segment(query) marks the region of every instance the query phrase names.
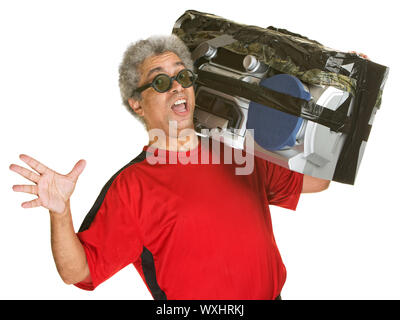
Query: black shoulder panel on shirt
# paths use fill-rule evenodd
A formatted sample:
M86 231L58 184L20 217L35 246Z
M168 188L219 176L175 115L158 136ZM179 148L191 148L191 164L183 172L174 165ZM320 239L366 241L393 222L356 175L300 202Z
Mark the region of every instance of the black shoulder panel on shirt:
M87 230L90 226L96 215L104 199L106 194L112 183L115 179L122 171L130 166L143 161L146 159L146 151L142 151L136 158L131 161L112 176L102 189L99 195L94 204L86 216L81 225L79 231L80 232Z

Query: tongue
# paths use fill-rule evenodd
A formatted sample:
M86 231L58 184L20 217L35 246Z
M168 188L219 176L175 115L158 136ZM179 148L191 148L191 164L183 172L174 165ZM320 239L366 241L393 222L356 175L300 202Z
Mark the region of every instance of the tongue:
M186 111L186 107L184 103L176 105L173 105L172 110L179 113L184 112Z

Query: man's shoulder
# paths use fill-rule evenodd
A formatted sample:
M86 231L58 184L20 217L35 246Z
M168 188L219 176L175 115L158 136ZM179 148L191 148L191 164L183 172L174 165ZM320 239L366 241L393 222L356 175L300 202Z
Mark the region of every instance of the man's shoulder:
M130 161L115 173L112 178L122 177L127 178L131 177L135 175L135 170L137 170L140 166L140 164L145 162L146 158L146 152L143 150L140 154Z
M106 183L101 191L105 194L111 187L112 189L119 188L121 185L132 186L133 182L136 178L135 179L136 174L136 170L139 164L143 162L146 158L146 154L144 150L142 152L113 174Z

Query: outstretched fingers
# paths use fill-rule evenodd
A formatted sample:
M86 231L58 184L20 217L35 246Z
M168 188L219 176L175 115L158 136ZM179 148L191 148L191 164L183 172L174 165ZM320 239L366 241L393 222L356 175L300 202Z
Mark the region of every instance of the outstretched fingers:
M22 154L19 156L21 160L31 167L33 169L39 173L42 174L48 169L47 167L38 161L28 155Z
M11 170L19 174L29 180L35 183L38 183L40 176L37 174L25 168L15 164L11 164L13 165L10 165L10 170Z
M72 180L76 182L76 181L80 175L83 171L86 165L86 161L82 159L75 164L75 165L71 171L67 176L69 176Z
M12 189L16 192L22 192L31 194L38 195L38 189L37 185L14 185ZM36 198L36 199L29 201L23 202L21 206L24 208L32 208L37 207L41 205L41 202L39 198Z
M18 192L22 192L31 194L38 195L38 189L37 185L14 185L13 187L13 191Z
M366 54L357 52L355 51L351 51L349 52L357 55L365 59L369 60L369 58Z
M37 198L35 199L30 201L24 202L23 202L21 206L24 208L32 208L41 206L41 202L39 198Z

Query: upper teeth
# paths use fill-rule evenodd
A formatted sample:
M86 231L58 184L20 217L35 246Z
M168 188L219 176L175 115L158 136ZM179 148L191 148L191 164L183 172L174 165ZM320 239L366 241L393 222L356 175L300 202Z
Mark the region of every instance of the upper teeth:
M186 103L186 100L182 99L181 100L177 100L174 104L175 105Z

